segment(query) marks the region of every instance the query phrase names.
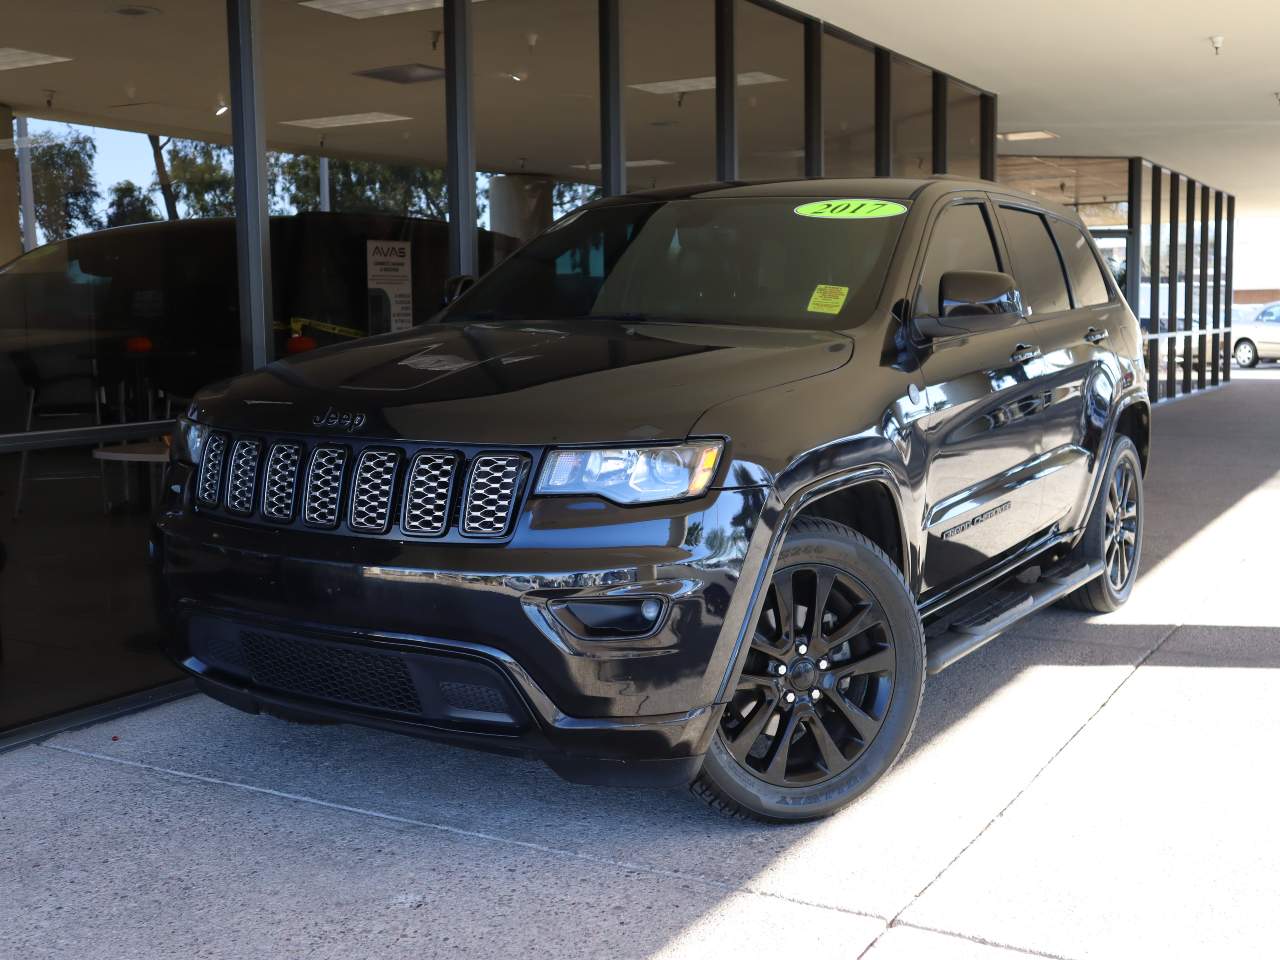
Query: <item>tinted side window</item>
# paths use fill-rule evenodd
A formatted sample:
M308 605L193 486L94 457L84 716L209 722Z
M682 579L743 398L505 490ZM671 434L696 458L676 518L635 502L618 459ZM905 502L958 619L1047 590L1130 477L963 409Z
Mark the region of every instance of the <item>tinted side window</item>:
M939 288L943 274L953 271L999 271L1000 267L985 209L981 203L966 203L948 207L942 214L934 226L916 300L915 316L936 316L939 312Z
M1068 271L1077 307L1086 307L1105 303L1111 298L1100 266L1083 232L1076 226L1065 221L1051 220L1052 229Z
M1062 266L1052 240L1044 217L1038 214L1013 208L1000 207L1000 215L1015 278L1021 290L1024 303L1032 309L1033 317L1069 309L1070 302Z

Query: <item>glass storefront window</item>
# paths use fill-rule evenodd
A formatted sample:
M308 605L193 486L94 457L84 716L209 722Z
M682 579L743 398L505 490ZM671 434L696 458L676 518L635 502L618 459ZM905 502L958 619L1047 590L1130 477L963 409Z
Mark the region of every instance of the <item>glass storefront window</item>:
M275 354L281 356L381 333L408 329L439 311L448 268L445 108L445 51L441 10L409 10L370 16L361 4L265 4L261 16L264 122L269 158ZM493 261L494 238L480 234L481 267Z
M715 41L714 9L711 0L625 0L620 4L623 110L625 129L627 189L633 191L715 180Z
M775 179L803 177L805 168L804 143L804 40L802 23L746 0L737 0L735 29L737 82L736 99L738 129L739 173L743 179Z
M869 177L875 175L875 55L872 49L828 34L824 36L822 62L824 154L824 172L827 177Z
M1128 161L1122 158L1084 158L1035 155L1012 155L1003 153L998 156L998 181L1040 198L1074 209L1090 229L1128 229Z
M0 456L0 729L136 691L180 676L160 652L146 566L149 518L167 451L163 424L203 383L239 372L240 356L228 65L223 4L190 4L164 11L141 7L131 14L90 0L70 0L59 5L28 4L6 16L5 44L32 52L34 64L0 71L0 100L26 119L28 138L18 149L30 158L31 214L20 213L15 182L0 206L10 230L27 219L32 249L0 267L0 432L21 443L39 431L133 425L133 439L89 440Z
M981 97L978 91L953 80L948 83L947 130L947 173L977 179L981 177Z
M479 214L481 225L493 232L495 241L505 249L506 237L524 243L557 217L598 196L601 177L597 3L593 0L490 0L473 5L475 129L477 164L487 182Z
M891 69L892 135L893 152L892 175L902 177L926 177L932 174L932 72L916 64L894 56Z

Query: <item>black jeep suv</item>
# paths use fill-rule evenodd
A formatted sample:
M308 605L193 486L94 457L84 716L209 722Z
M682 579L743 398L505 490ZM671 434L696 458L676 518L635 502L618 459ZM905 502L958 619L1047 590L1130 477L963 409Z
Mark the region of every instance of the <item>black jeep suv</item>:
M985 182L878 179L725 185L632 195L594 203L559 221L416 329L302 355L201 391L181 422L153 545L175 658L210 695L240 708L299 719L349 721L471 746L540 756L566 778L593 783L684 784L720 810L777 821L822 817L856 797L887 771L904 748L919 710L925 679L1041 607L1060 600L1086 611L1111 611L1127 599L1139 564L1150 415L1137 325L1076 217Z

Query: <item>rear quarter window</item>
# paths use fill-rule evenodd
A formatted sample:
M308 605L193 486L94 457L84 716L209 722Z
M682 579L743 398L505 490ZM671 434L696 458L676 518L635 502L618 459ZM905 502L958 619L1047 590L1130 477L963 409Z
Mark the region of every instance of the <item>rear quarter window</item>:
M1086 237L1078 227L1065 221L1051 220L1051 228L1066 265L1077 307L1086 307L1100 305L1109 301L1110 294L1103 271Z

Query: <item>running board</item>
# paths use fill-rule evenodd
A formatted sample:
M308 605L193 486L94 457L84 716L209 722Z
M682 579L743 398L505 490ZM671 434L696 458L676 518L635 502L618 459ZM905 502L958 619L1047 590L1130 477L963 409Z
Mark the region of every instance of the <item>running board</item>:
M1008 587L992 591L961 609L959 613L926 632L927 670L929 674L935 674L978 649L1030 614L1051 604L1102 574L1103 562L1088 563L1067 558L1042 573L1039 579L1029 584L1014 582Z

